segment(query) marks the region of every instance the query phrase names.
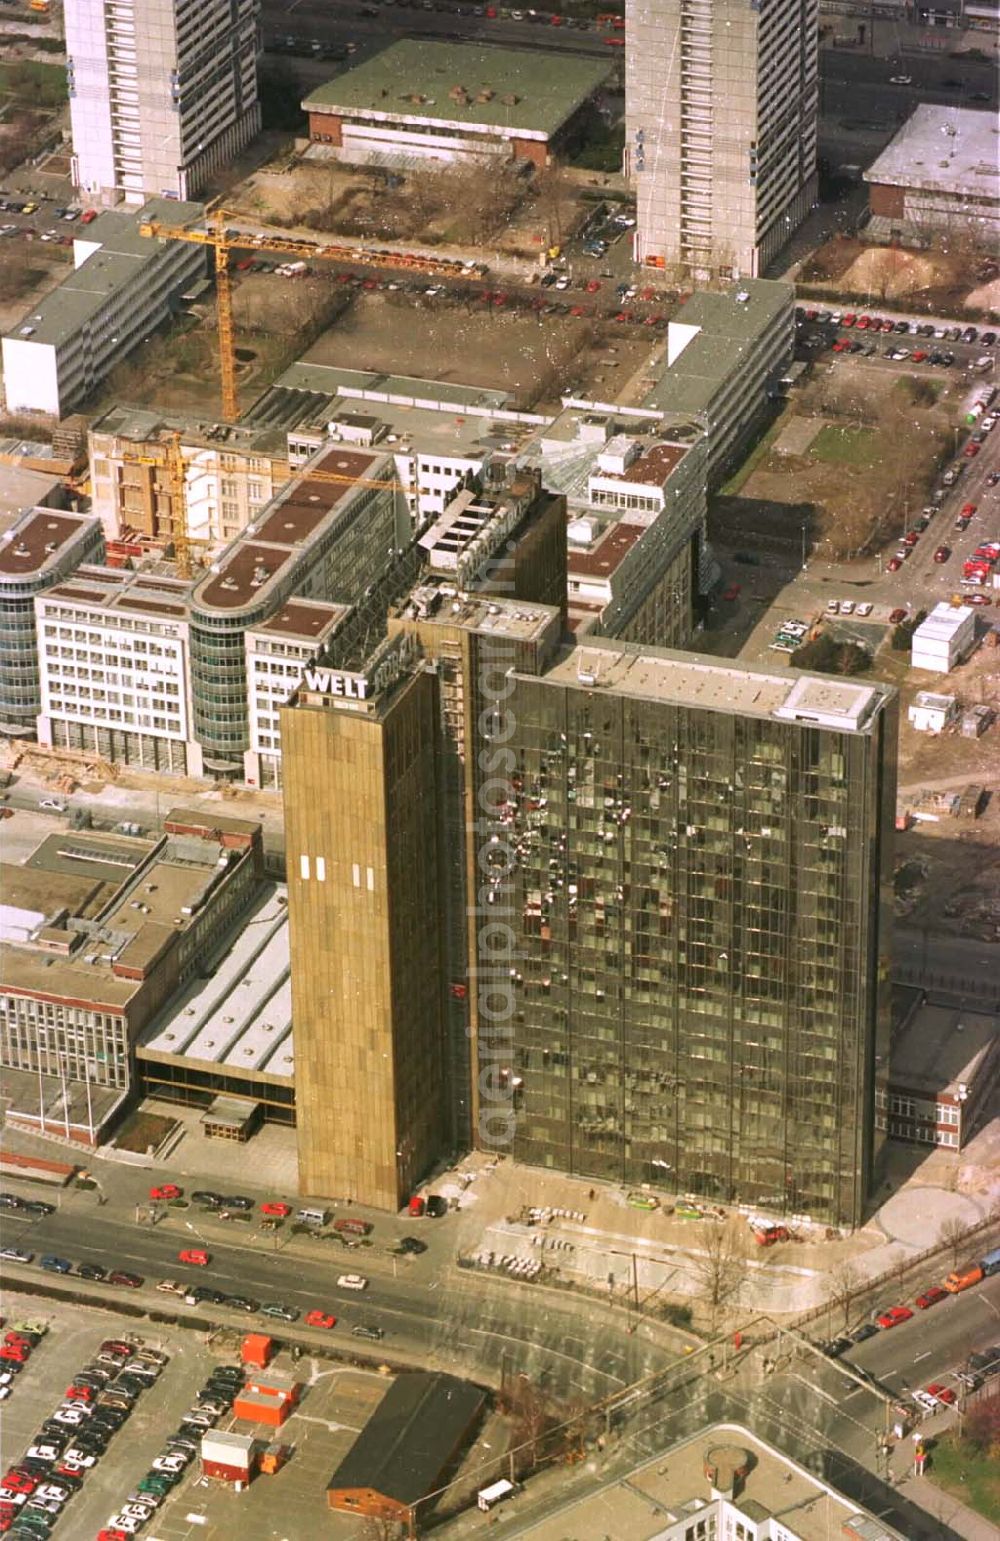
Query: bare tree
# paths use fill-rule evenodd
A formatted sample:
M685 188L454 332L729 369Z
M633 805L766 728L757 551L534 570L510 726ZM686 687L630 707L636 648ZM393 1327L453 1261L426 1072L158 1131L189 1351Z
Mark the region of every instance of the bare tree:
M827 1291L831 1309L840 1308L843 1314L843 1325L846 1329L850 1316L851 1306L863 1287L863 1281L857 1269L850 1261L845 1259L835 1265L827 1276Z
M370 1516L366 1518L361 1534L362 1541L402 1541L406 1534L406 1530L402 1522L395 1519L383 1516Z
M731 1220L714 1226L699 1252L691 1256L691 1265L700 1286L700 1296L709 1313L711 1328L714 1334L723 1307L737 1305L746 1276L747 1261L746 1230L738 1221Z
M952 1216L943 1221L938 1232L938 1241L950 1251L952 1269L957 1268L959 1257L965 1245L968 1232L968 1224L956 1216Z

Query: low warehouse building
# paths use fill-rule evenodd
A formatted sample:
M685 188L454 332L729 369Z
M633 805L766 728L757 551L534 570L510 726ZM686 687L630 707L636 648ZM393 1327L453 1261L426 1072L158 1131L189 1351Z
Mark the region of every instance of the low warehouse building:
M939 233L955 235L960 230L987 246L994 246L1000 233L1000 172L998 168L995 112L922 104L913 112L884 151L865 172L874 234L920 246Z
M969 606L953 606L947 603L938 603L913 634L911 646L911 664L913 668L942 673L949 673L970 650L975 638L975 610Z
M480 1388L449 1375L415 1371L398 1377L333 1475L327 1489L330 1508L407 1526L411 1534L422 1503L439 1489L460 1452L468 1444L484 1408L486 1396Z
M543 52L411 39L401 40L310 93L301 104L309 119L309 137L344 162L406 168L418 163L473 163L492 156L522 158L544 167L554 151L569 145L581 124L586 107L609 76L604 61L561 55L556 69Z

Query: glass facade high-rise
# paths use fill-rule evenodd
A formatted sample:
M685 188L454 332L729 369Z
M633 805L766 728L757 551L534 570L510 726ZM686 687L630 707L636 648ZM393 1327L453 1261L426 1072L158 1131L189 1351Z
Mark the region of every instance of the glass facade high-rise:
M859 1224L876 1162L875 1094L886 1069L888 1038L885 898L892 824L895 707L893 693L878 686L748 671L700 657L611 643L574 649L540 677L517 675L502 715L514 766L497 825L511 853L510 875L496 908L515 932L511 1080L516 1089L513 1156L525 1162L590 1176L813 1216L833 1224Z

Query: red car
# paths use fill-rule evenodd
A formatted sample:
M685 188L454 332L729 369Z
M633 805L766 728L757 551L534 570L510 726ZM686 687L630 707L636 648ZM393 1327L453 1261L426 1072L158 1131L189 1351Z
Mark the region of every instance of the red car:
M844 338L840 338L833 344L832 351L839 354L847 351L850 345L848 339Z
M0 1349L0 1360L8 1361L24 1365L30 1357L30 1349L25 1345L3 1345Z
M964 602L977 607L988 606L991 602L989 597L982 594L977 593L965 596Z
M327 1329L331 1329L335 1326L337 1318L333 1315L318 1309L313 1309L307 1313L304 1319L306 1325Z
M965 445L963 453L966 458L973 458L978 455L981 446L971 441Z
M586 292L591 293L595 293L600 290L601 286L600 281L593 279L586 283Z
M911 530L904 536L903 543L905 546L911 549L919 542L920 532L916 530Z
M96 1394L92 1386L72 1384L66 1388L65 1399L74 1399L86 1402L90 1402L94 1400Z
M507 293L502 291L498 291L492 295L492 303L498 307L503 306L507 303L508 297Z
M97 1541L131 1541L129 1534L116 1527L106 1528L100 1530L97 1537Z
M149 1195L151 1201L156 1201L177 1199L183 1197L183 1189L175 1184L169 1183L150 1188Z
M856 330L867 330L870 324L870 317L863 315L858 318L856 325Z
M108 1275L106 1282L112 1285L121 1287L138 1288L142 1287L144 1281L143 1277L126 1271L115 1270Z
M199 1249L186 1249L179 1252L178 1259L180 1262L204 1267L210 1263L210 1254L203 1250Z
M261 1212L266 1215L282 1218L288 1217L292 1212L291 1206L286 1203L277 1201L267 1201L260 1204Z
M889 1329L912 1318L913 1312L910 1308L903 1306L893 1306L883 1313L877 1319L877 1325L882 1329Z
M841 324L844 328L851 328L855 326L857 318L856 313L850 312L843 316Z
M9 1470L3 1480L2 1486L13 1492L29 1495L33 1493L37 1485L37 1480L29 1474L15 1470Z
M903 565L902 560L898 557L895 556L890 559L887 565L887 571L891 573L899 571Z
M948 1298L948 1292L941 1287L934 1285L916 1298L915 1304L918 1309L924 1310L929 1308L940 1301Z
M581 305L576 305L570 308L570 316L578 318L588 314L587 308Z
M938 564L942 564L947 562L951 554L950 548L943 545L936 549L933 555L934 562Z
M957 1400L955 1391L938 1383L931 1383L925 1389L927 1394L931 1396L937 1401L945 1405L953 1405Z
M721 597L725 601L731 602L737 599L741 591L741 585L735 582L724 590Z
M372 277L367 277L362 282L361 287L365 290L370 291L378 289L378 280Z
M928 355L925 350L917 349L911 355L912 362L918 363L926 360Z
M977 511L978 505L968 501L960 510L960 517L969 520L974 517Z
M894 332L895 328L892 321L885 319L881 319L878 324L880 332L884 334Z

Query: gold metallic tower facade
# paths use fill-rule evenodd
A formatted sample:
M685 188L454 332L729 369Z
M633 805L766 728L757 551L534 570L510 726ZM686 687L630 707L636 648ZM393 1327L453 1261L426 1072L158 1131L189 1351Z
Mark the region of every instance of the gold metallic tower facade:
M305 1194L345 1197L383 1209L396 1210L443 1147L444 1095L438 817L436 781L438 725L434 679L417 671L366 698L367 682L356 676L334 675L332 692L302 687L295 703L281 712L296 1066L300 1191Z

